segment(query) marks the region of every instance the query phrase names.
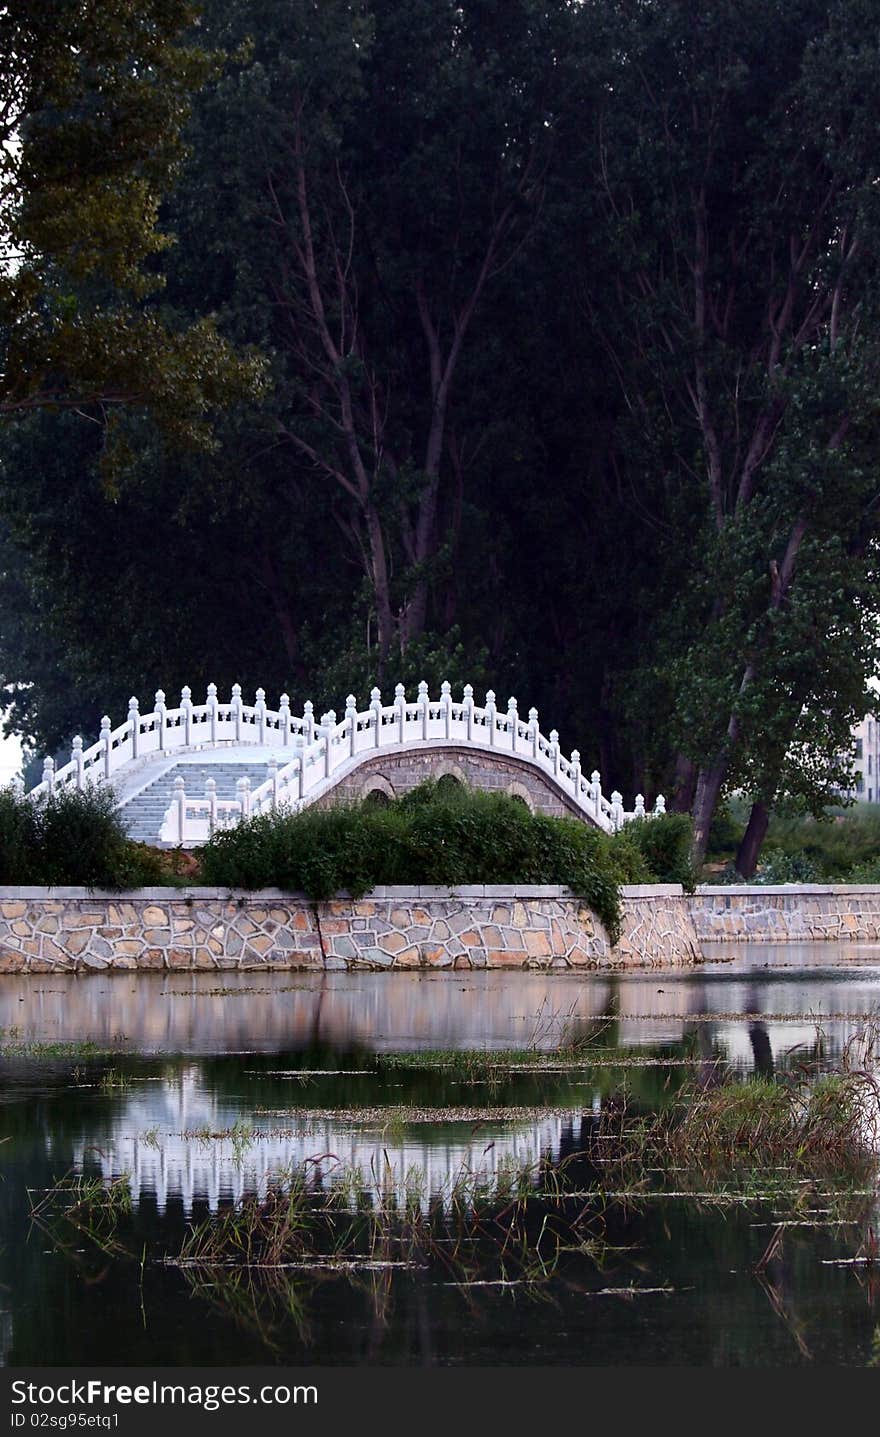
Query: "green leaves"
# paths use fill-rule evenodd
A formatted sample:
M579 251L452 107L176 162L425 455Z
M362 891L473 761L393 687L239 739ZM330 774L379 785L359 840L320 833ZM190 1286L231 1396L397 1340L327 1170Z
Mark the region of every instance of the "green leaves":
M427 783L382 807L366 801L357 805L260 816L214 836L200 852L201 876L205 883L250 888L277 886L323 901L342 890L358 898L376 885L433 884L448 886L491 883L564 884L600 915L614 942L619 929L618 869L606 836L582 821L531 814L523 804L505 795L468 791L448 793L440 784Z
M185 153L183 134L193 91L219 70L219 57L190 42L198 11L188 0L85 0L64 0L44 10L15 0L0 15L0 84L11 97L2 115L7 143L0 147L0 255L7 260L0 283L0 413L12 414L40 407L89 409L102 424L120 405L149 408L173 444L210 445L213 413L235 396L259 393L263 370L255 354L238 356L207 316L192 325L177 324L142 303L165 283L156 261L175 241L161 224L161 204L178 173ZM125 451L111 431L106 460L108 471L120 468Z
M129 841L111 789L62 790L39 801L19 796L7 788L0 789L0 882L7 884L44 885L69 884L120 889L170 881L159 853Z

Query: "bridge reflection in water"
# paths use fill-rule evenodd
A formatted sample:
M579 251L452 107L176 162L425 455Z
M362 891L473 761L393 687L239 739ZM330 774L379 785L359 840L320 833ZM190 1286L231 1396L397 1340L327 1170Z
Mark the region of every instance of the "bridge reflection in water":
M493 1185L509 1171L536 1167L542 1158L558 1160L564 1138L580 1120L582 1107L538 1113L519 1122L502 1116L476 1121L474 1113L457 1118L455 1109L444 1110L441 1119L412 1123L389 1133L393 1109L378 1117L294 1111L257 1117L253 1127L244 1128L242 1104L219 1099L204 1082L199 1064L188 1064L176 1074L123 1100L111 1122L93 1137L76 1140L71 1160L75 1171L98 1172L106 1184L127 1175L134 1205L153 1198L161 1215L170 1201L179 1200L187 1217L197 1201L215 1213L222 1201L235 1201L252 1194L263 1200L272 1181L298 1172L311 1181L355 1180L359 1189L377 1199L417 1204L424 1211L431 1202L446 1203L457 1184L478 1182ZM50 1159L70 1164L70 1146L57 1149L50 1138L46 1150Z

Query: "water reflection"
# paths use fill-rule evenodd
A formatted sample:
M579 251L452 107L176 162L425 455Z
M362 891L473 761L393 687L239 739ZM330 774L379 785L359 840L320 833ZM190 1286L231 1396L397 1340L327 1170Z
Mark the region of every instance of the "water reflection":
M586 1237L609 1244L600 1261L576 1241L540 1280L537 1302L504 1285L496 1248L468 1247L493 1279L464 1291L439 1256L403 1271L393 1244L383 1270L278 1268L276 1291L264 1272L233 1273L227 1290L213 1268L199 1287L193 1274L168 1264L202 1216L251 1193L262 1200L273 1176L306 1166L328 1185L343 1170L357 1169L372 1194L422 1206L470 1172L490 1183L511 1164L535 1166L543 1156L567 1164L577 1189L598 1105L625 1085L633 1110L655 1111L668 1083L715 1084L725 1062L770 1076L820 1055L833 1065L864 1020L880 1013L880 948L876 945L737 948L734 960L693 970L605 974L129 975L0 980L0 1028L7 1032L0 1063L0 1153L0 1364L221 1364L386 1362L748 1365L816 1361L848 1365L869 1360L877 1321L875 1271L858 1264L878 1225L873 1197L833 1221L823 1192L803 1201L789 1225L780 1226L780 1204L720 1207L667 1193L659 1201L574 1200L574 1219L587 1212ZM30 1225L31 1194L49 1191L73 1166L111 1181L128 1172L135 1209L119 1222L129 1260L84 1255L79 1237L64 1252ZM466 1061L440 1070L417 1050L526 1048L551 1055L503 1078L474 1077ZM123 1057L29 1052L26 1044L89 1041L115 1049L122 1037ZM549 1207L529 1202L524 1260L532 1263ZM550 1051L565 1039L580 1045L575 1068L562 1071ZM759 1266L777 1228L784 1234L772 1257ZM386 1055L407 1049L406 1066Z
M354 1120L312 1111L292 1111L252 1119L249 1107L221 1097L206 1084L199 1065L186 1065L176 1074L123 1099L111 1122L70 1144L50 1136L46 1151L58 1170L98 1171L106 1183L127 1174L135 1208L145 1199L154 1200L159 1214L164 1214L169 1201L179 1200L187 1217L200 1200L214 1213L223 1200L238 1201L248 1193L264 1199L270 1183L285 1173L305 1173L311 1180L332 1182L357 1177L359 1187L377 1199L418 1205L421 1210L438 1201L443 1205L461 1180L493 1182L506 1171L536 1166L542 1157L558 1160L564 1135L570 1131L581 1110L542 1113L527 1122L456 1120L454 1109L438 1119L407 1124L408 1132L396 1133L390 1115Z
M712 1041L720 1043L731 1060L752 1064L758 1032L750 1033L748 1021L761 1022L770 1046L760 1059L767 1063L795 1045L813 1042L818 1024L842 1044L867 1016L880 1012L880 949L877 944L738 945L733 961L686 971L569 974L516 971L451 974L251 974L53 976L37 980L8 975L0 983L0 1029L15 1029L23 1039L50 1043L88 1038L109 1045L123 1037L131 1050L143 1053L211 1054L291 1050L320 1042L335 1047L361 1046L380 1051L434 1048L482 1049L529 1046L548 1050L583 1025L610 1019L616 1024L615 1040L626 1047L679 1042L696 1022L708 1022Z

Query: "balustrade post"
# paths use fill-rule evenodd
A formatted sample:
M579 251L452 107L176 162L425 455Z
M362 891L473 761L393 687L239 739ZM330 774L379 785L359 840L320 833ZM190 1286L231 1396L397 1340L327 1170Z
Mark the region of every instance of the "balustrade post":
M255 713L255 718L259 743L264 745L266 733L266 709L265 692L264 688L260 687L256 690Z
M515 697L510 697L508 702L507 717L508 731L510 735L511 745L512 752L516 752L517 747L518 729L518 714L517 701Z
M297 761L297 778L298 798L301 803L304 799L305 787L305 750L302 750Z
M157 722L158 749L164 752L166 745L166 731L167 713L165 701L165 692L159 688L154 695L154 712Z
M232 685L231 706L230 704L234 728L234 736L236 742L241 742L242 730L242 708L241 685L237 683Z
M573 786L573 790L576 801L580 802L580 790L581 772L580 753L577 749L573 749L571 753L571 777Z
M353 694L349 694L346 699L345 717L345 721L348 726L349 738L349 748L350 756L354 756L356 752L357 724L357 710L356 699Z
M469 684L465 684L463 692L463 714L466 726L466 737L469 743L473 738L473 719L474 709L473 686Z
M206 703L210 728L210 737L212 744L217 742L218 708L217 687L215 683L209 683L207 687L207 696Z
M82 792L84 788L83 740L81 736L77 735L72 739L72 749L71 760L75 768L75 786L78 792Z
M451 686L449 681L443 681L441 685L441 710L443 718L444 728L444 735L447 741L451 739L452 711Z
M188 747L192 742L192 716L193 710L191 686L185 685L181 691L181 702L180 706L183 719L184 737L184 744Z
M139 703L136 697L132 696L129 701L128 722L131 733L131 756L133 761L138 758L139 752L140 722Z
M404 744L405 738L406 706L405 691L404 685L400 683L395 686L395 709L398 719L398 736L400 744Z
M429 733L429 701L428 686L427 682L423 680L418 685L418 703L421 719L421 735L423 740L427 740Z
M251 782L249 776L245 775L237 780L236 785L237 800L239 804L242 820L249 818L251 810Z
M539 718L537 708L533 707L529 709L529 740L531 744L532 757L537 759L539 755Z
M644 818L646 813L644 796L641 794L637 794L635 798L634 809L634 818Z
M382 713L382 705L381 692L378 687L372 687L371 692L370 708L372 715L372 720L374 731L373 737L374 747L378 749L381 743Z
M103 774L105 779L109 780L111 773L111 721L109 715L104 715L101 720L101 729L99 739L103 749Z
M664 816L666 813L666 804L665 799L662 795L658 795L656 799L653 812L655 816Z
M279 702L279 710L280 728L283 746L288 746L290 741L290 729L291 725L290 702L288 693L282 693Z
M324 739L324 776L329 778L332 771L332 739L336 723L336 714L335 710L330 710L322 716L320 726Z
M557 730L553 729L550 733L549 738L549 742L550 750L549 755L553 770L554 776L558 777L559 771L559 759L560 755L559 746L559 735Z
M270 759L267 767L268 771L268 780L270 784L270 807L273 812L277 808L278 796L278 765L277 761L274 757Z
M208 818L209 836L213 836L216 828L217 818L216 780L212 778L207 778L205 785L205 795L208 805Z
M619 791L614 790L611 795L611 811L610 815L613 832L618 832L623 825L624 821L624 815L622 795Z
M485 725L488 730L489 736L489 743L494 746L496 738L496 722L497 710L495 701L496 697L495 692L491 689L486 692L485 711Z
M598 821L600 816L601 806L601 779L599 771L595 770L591 773L589 789L589 796L593 806L594 815Z
M308 746L314 741L315 729L314 713L312 701L307 700L304 705L303 730L303 740L304 746Z
M175 809L177 833L177 840L180 845L185 841L186 798L185 789L185 780L179 775L173 782L173 796L172 801Z
M51 756L47 756L44 760L42 778L42 782L49 796L53 795L55 784L55 764L54 760Z

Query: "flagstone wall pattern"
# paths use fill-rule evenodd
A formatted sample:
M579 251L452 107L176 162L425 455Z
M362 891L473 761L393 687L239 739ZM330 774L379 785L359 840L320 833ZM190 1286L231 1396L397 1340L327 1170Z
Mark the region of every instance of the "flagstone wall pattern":
M797 884L772 886L768 885L702 886L688 902L697 938L701 941L743 942L747 941L790 942L841 941L880 941L880 885Z
M0 889L0 971L32 973L145 969L349 969L588 968L698 962L701 957L685 901L677 885L624 889L622 933L613 947L602 923L584 901L555 886L377 889L361 900L338 898L321 904L275 890L247 893L205 888L144 890L122 894L69 889Z

